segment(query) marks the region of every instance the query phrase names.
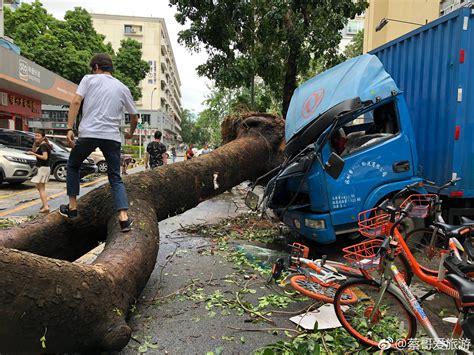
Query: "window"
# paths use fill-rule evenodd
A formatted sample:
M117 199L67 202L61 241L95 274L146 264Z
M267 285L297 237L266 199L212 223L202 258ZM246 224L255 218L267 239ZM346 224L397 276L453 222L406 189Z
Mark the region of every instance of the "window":
M31 136L23 135L21 136L20 137L20 146L25 149L31 148L32 147L34 142L34 138Z
M130 114L125 114L125 124L130 124L131 120L131 118Z
M348 24L347 25L346 30L348 34L356 34L361 30L362 30L364 25L362 21L360 20L349 20Z
M141 34L142 30L142 26L137 25L133 25L127 24L125 25L124 26L124 33L127 34Z
M346 123L333 133L331 140L331 149L341 156L346 156L391 138L399 132L398 115L394 101L384 104L362 114Z
M0 144L2 144L8 147L17 147L17 149L19 144L18 141L18 136L12 134L8 132L2 131L4 132L0 132Z
M146 123L150 124L150 114L141 114L142 123Z

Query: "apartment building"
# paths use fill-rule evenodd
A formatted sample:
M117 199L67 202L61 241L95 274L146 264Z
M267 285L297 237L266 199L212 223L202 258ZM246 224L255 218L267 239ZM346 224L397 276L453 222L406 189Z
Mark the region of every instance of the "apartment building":
M168 144L178 144L182 141L181 136L181 93L180 89L181 83L175 59L164 19L160 18L99 14L91 14L94 27L98 33L105 35L107 41L111 43L115 51L119 49L121 40L132 38L142 44L143 57L150 65L150 70L147 76L140 84L142 91L142 98L136 103L144 129L136 132L143 134L147 142L155 131L160 129L163 133L163 143ZM125 127L129 122L128 114L122 122ZM134 138L133 143L139 142Z

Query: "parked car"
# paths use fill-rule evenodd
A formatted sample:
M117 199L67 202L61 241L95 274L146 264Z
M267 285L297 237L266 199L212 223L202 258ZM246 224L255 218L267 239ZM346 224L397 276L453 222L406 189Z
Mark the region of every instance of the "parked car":
M27 155L22 151L6 147L0 144L0 184L4 182L12 184L21 184L30 178L36 172L36 159L32 159L32 157Z
M16 130L4 129L0 129L0 143L7 147L18 149L24 151L30 150L34 141L34 133ZM66 167L69 156L69 152L57 144L53 141L50 141L52 148L50 164L52 173L54 177L57 181L64 182L66 181ZM86 158L81 165L80 174L81 178L92 173L97 172L97 167L91 158Z
M92 152L89 156L94 162L97 166L98 170L98 172L103 173L107 173L107 163L104 156L102 152L99 148L96 148L96 150ZM55 136L51 137L47 135L48 139L52 141L58 145L65 150L69 152L71 151L71 148L67 146L63 143L64 141L63 139L59 139Z
M98 147L96 150L89 155L89 158L91 158L97 166L98 170L98 172L103 173L107 173L107 163L104 156L102 152ZM47 135L48 139L53 141L64 149L70 152L71 148L66 145L66 136L51 135Z

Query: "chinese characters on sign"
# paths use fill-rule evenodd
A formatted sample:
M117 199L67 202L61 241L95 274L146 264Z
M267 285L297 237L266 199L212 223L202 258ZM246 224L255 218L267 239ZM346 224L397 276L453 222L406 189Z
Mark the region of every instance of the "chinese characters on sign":
M356 196L355 194L349 194L345 195L341 195L333 196L331 202L333 210L334 209L345 208L356 203L361 201L361 198Z
M31 112L36 113L41 113L41 112L40 108L35 105L35 102L31 99L26 98L10 94L9 97L9 104L13 106L20 106L24 108L28 108L31 109Z
M375 161L362 161L359 165L355 165L350 169L349 170L344 179L344 183L348 186L351 182L352 178L354 174L354 170L358 168L362 168L364 170L374 169L380 173L382 177L387 177L388 173L383 166Z

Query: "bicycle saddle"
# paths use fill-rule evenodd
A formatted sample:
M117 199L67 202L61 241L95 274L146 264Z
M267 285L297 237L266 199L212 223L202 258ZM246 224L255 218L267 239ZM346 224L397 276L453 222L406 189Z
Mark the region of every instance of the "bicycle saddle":
M464 236L470 232L471 230L470 226L451 225L446 223L438 222L434 222L433 225L443 230L447 236L448 237L459 237Z
M463 303L474 303L474 282L468 280L458 275L450 273L446 275L447 280L452 284L455 289L459 292L461 301Z

